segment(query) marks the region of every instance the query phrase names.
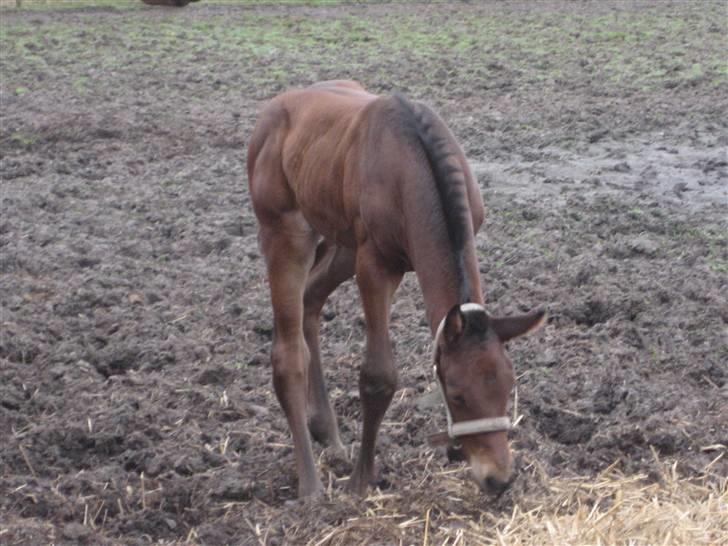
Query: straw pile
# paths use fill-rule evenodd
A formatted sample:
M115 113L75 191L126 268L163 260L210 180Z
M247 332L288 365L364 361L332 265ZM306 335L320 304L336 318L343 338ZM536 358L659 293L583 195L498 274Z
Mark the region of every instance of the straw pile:
M592 544L671 544L714 545L728 543L728 498L725 479L712 483L680 479L674 465L666 469L661 483L644 484L645 475L626 476L612 469L603 473L595 480L574 479L552 480L549 485L552 496L542 499L542 504L527 510L514 508L511 517L494 521L497 537L493 540L482 540L486 544L530 545L535 544L573 545Z
M458 490L467 487L462 470L442 472L438 479L450 493L440 488L438 498L408 498L406 494L373 494L365 500L363 513L325 528L310 539L311 526L293 530L288 539L308 539L300 542L313 546L329 546L365 544L478 545L632 545L728 545L728 486L726 478L707 474L701 478L681 478L676 463L669 464L656 459L657 475L624 475L614 464L595 478L548 478L536 463L529 469L530 493L518 490L508 502L513 507L500 513L490 511L458 513L448 512L459 504ZM348 502L339 496L335 502ZM261 533L260 544L266 543ZM723 457L722 452L714 462Z

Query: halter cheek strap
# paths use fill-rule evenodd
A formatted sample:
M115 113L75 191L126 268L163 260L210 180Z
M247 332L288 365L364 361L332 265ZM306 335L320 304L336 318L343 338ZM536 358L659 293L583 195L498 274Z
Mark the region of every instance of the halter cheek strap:
M438 445L447 444L459 437L467 435L510 430L512 428L510 418L507 416L460 421L454 424L443 386L440 380L437 368L437 349L444 329L444 325L447 317L444 317L439 325L433 343L433 370L437 385L442 396L445 408L447 420L447 431L431 435L428 439L431 445ZM471 303L461 304L460 309L463 314L475 312L485 312L485 308L481 304Z

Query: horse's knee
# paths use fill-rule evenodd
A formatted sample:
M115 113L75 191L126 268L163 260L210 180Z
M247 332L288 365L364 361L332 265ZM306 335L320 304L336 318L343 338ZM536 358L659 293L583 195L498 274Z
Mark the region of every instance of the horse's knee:
M283 388L290 385L305 385L305 380L307 371L309 356L309 352L305 342L302 341L294 343L274 343L271 358L273 370L273 381L276 389Z
M379 368L371 370L366 369L362 370L360 377L360 387L362 396L372 398L391 399L397 389L398 379L396 371L392 366L387 368Z

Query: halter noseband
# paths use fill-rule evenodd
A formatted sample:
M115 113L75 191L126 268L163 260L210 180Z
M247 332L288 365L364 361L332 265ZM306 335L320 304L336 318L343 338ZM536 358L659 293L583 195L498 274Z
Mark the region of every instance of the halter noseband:
M433 343L433 372L444 403L447 420L447 431L430 435L428 439L431 445L441 445L451 443L457 438L462 436L489 432L506 431L511 430L511 419L507 416L460 421L454 424L443 386L440 380L437 368L437 348L444 329L447 316L442 319L439 325ZM485 308L481 304L471 303L465 303L460 306L460 311L464 314L475 312L485 312Z

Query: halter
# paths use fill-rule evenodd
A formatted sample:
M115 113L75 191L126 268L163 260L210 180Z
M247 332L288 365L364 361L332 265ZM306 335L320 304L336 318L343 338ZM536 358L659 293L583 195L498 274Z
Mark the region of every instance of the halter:
M431 445L439 445L451 443L457 438L462 436L489 432L506 431L512 429L510 417L506 416L490 418L484 418L462 421L454 423L447 401L444 389L439 377L436 360L438 344L442 335L447 315L446 315L439 324L433 343L433 372L444 403L447 420L447 431L430 435L428 439ZM464 314L475 312L485 312L485 308L481 304L471 303L465 303L460 306L460 311Z

